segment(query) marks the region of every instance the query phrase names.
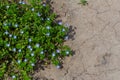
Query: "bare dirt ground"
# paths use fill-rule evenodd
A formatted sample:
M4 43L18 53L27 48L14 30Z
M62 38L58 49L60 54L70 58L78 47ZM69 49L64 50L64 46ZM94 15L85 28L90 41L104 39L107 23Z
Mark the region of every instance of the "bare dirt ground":
M74 29L76 27L75 31L76 33L74 36L75 39L74 40L70 40L66 42L75 52L75 55L70 57L68 57L64 60L63 69L56 69L56 67L51 65L49 70L48 68L43 71L38 72L35 76L43 76L47 78L49 79L47 80L120 80L120 0L88 0L88 5L84 6L78 4L80 0L52 0L53 2L53 6L56 13L59 14L64 23L68 23L73 26Z

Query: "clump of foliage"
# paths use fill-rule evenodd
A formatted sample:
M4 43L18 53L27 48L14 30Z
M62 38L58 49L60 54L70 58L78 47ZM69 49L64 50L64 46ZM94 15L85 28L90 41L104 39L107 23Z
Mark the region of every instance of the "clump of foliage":
M67 37L68 32L68 28L63 25L62 24L61 22L57 23L55 23L55 14L51 12L49 4L41 3L41 0L32 0L28 2L31 4L26 4L25 2L21 1L18 3L10 2L12 3L6 2L0 2L0 79L5 79L6 77L10 77L14 80L30 80L31 78L30 74L33 70L38 61L42 61L44 62L43 65L47 63L52 63L59 68L60 68L61 60L66 56L71 55L71 51L69 47L63 45L63 42L68 39L68 35Z
M80 0L80 4L84 5L88 4L86 0Z

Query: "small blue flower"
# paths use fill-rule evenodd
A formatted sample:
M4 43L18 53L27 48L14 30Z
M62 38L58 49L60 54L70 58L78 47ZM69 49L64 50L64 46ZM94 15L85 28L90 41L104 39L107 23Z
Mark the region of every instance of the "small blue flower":
M58 70L59 69L62 67L59 65L56 66Z
M38 48L40 45L38 42L35 46Z
M13 36L14 39L18 38L16 37L18 36Z
M3 32L7 35L10 33L7 31Z
M45 28L49 30L50 28L50 26L48 26Z
M10 44L6 44L7 47L10 47Z
M52 53L52 56L55 57L55 53Z
M60 50L58 49L55 51L58 53L60 53Z
M6 6L7 10L10 6Z
M18 26L18 24L13 25L17 28Z
M15 79L16 77L17 76L13 75L12 78Z
M65 27L68 27L71 26L67 23L66 22Z
M30 48L30 52L31 51L34 49Z
M34 56L34 53L31 53L31 56Z
M33 63L31 63L31 66L35 66L35 64Z
M2 23L5 25L3 26L7 26L7 23L6 22Z
M42 15L38 12L37 15L40 16Z
M30 10L34 11L36 9L33 8Z
M26 47L30 49L32 47L29 45Z
M27 59L24 59L24 62L27 62Z
M41 50L40 54L44 54L43 50L42 52Z
M65 29L63 27L62 32L65 32Z
M18 60L17 63L20 64L21 62L22 61Z
M22 1L20 0L19 3L20 4L22 4Z
M45 18L41 18L42 22L44 19Z
M18 50L19 54L22 50L20 49Z
M63 25L62 24L61 20L60 22L58 22L59 25Z
M46 5L44 2L43 6L45 7Z
M68 51L66 51L67 56L70 52Z
M25 33L23 32L25 31L20 31L21 34Z
M15 52L16 52L16 48L13 48L12 51Z
M64 40L68 40L69 38L70 37L66 36L65 35Z
M9 21L8 26L11 26L13 24L10 22Z
M28 41L31 42L32 40L33 39L29 38Z
M46 32L46 36L50 36L50 35L49 31L47 34Z
M22 4L25 4L24 0L23 2L22 0Z
M12 34L9 34L10 39L12 36Z
M48 22L50 19L51 18L47 18Z

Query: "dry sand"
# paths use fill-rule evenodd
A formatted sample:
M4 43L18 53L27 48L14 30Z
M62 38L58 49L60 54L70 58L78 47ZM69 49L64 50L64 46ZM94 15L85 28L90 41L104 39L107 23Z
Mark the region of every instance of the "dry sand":
M53 6L56 13L59 14L64 23L68 23L73 26L73 30L76 27L75 31L76 33L73 40L70 40L66 42L75 52L75 55L70 57L68 57L64 60L63 69L59 70L60 69L56 69L56 67L51 65L49 70L48 68L43 71L38 72L35 76L42 76L48 78L48 80L120 80L120 0L88 0L88 5L84 6L78 4L80 0L52 0L53 2Z

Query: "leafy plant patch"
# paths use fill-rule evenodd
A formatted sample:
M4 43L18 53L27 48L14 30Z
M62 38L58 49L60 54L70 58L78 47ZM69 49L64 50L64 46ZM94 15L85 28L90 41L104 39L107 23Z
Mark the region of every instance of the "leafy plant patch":
M80 3L78 4L87 5L88 4L87 0L80 0Z
M63 45L63 42L67 40L68 38L67 33L68 35L68 28L63 25L62 24L61 22L57 23L56 24L55 19L56 15L53 13L51 11L49 4L41 3L41 0L30 0L29 3L31 4L26 4L25 2L21 1L19 3L15 3L13 2L9 3L8 1L2 2L1 0L0 5L0 79L4 80L7 77L11 77L11 79L16 80L30 80L31 78L30 73L34 72L33 71L33 69L37 63L37 61L41 61L44 62L43 65L46 64L52 63L58 68L60 68L60 66L62 59L66 56L67 56L71 55L71 51L69 47Z

